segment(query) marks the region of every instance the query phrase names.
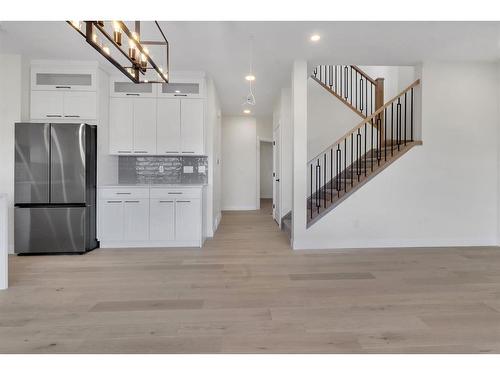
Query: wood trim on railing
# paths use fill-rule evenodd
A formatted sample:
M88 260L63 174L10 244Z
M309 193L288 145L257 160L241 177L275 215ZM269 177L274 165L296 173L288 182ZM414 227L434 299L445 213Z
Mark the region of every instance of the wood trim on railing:
M386 108L404 94L420 84L420 79L419 78L401 92L386 103L381 107L374 112L353 128L347 132L334 143L330 145L322 151L316 155L313 159L309 160L308 163L316 159L323 154L334 147L339 144L346 138L353 133L364 126L365 123L371 122L371 120L376 118L376 116L383 112L385 108Z
M309 76L331 94L335 96L336 98L340 100L354 112L362 118L366 118L366 116L353 106L346 100L342 96L337 94L335 91L330 89L330 87L325 84L320 80L313 75Z
M372 84L377 85L377 84L376 80L372 79L371 77L358 67L354 65L351 65L351 67L359 73L366 79L372 83Z

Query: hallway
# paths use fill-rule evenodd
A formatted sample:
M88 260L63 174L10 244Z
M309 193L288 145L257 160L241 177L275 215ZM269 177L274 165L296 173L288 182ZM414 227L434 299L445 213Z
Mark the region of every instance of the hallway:
M441 353L500 352L500 257L494 248L375 249L334 251L292 251L285 235L273 221L268 204L259 211L225 211L215 238L208 240L202 250L180 249L100 249L83 256L66 256L10 257L12 289L0 293L0 353L370 353Z

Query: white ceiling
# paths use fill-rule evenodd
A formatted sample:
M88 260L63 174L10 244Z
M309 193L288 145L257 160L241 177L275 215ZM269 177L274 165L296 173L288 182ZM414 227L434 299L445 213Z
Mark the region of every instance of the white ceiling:
M299 58L308 60L311 65L319 63L346 63L364 65L412 65L425 61L498 61L500 57L500 22L288 22L283 21L277 22L168 22L161 21L161 25L170 43L171 70L204 70L213 77L219 93L224 114L241 114L243 103L248 92L248 86L244 78L249 69L250 51L250 35L254 37L254 72L257 78L254 85L257 103L254 114L269 116L272 112L272 107L281 87L288 85L292 61ZM30 59L57 59L98 60L106 70L112 72L115 68L84 42L82 38L64 22L0 22L0 52L20 53ZM315 32L322 36L318 43L309 42L309 36Z

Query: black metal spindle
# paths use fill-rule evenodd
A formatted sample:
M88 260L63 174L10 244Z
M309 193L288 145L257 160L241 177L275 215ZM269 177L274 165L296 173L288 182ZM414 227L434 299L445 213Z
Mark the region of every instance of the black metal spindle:
M315 197L316 203L317 213L319 213L320 206L320 197L319 192L321 180L321 172L320 161L318 157L317 161L316 170L316 193Z
M330 174L331 178L330 185L330 202L334 201L333 200L333 162L333 148L331 148L330 151Z
M387 108L388 107L384 108L384 156L385 162L387 159Z
M400 150L401 138L401 115L402 115L400 98L398 98L398 103L396 107L396 111L397 119L396 117L397 125L397 139L398 151Z
M335 73L334 78L335 92L338 93L338 89L337 74L337 65L335 65Z
M344 191L347 192L347 181L346 177L347 169L347 138L344 138Z
M355 134L351 133L351 162L350 171L351 185L352 188L353 184L353 175L354 171L353 156L353 141L354 135Z
M360 109L359 107L361 114L363 111L363 78L361 77L359 82L360 90L359 89L360 97Z
M366 178L367 172L367 124L365 121L364 126L364 172Z
M391 103L391 156L393 156L394 142L393 125L394 121L393 116L393 109L394 103Z
M313 165L311 162L310 169L310 216L312 220L313 214L313 206L312 202L313 190Z
M329 84L331 90L333 86L333 66L330 65L329 68Z
M406 131L407 125L407 94L405 91L404 98L404 144L406 147L406 143L407 129Z
M350 85L349 83L350 91L350 103L352 106L353 100L353 95L352 78L352 66L350 66Z
M361 135L359 127L358 130L356 148L356 154L357 158L356 165L357 170L356 171L358 177L358 181L359 183L361 172L361 139L362 141Z
M365 80L365 115L368 116L368 88L367 83L368 85L368 81L366 78ZM366 138L366 133L365 136Z
M370 120L371 122L370 126L371 130L371 158L370 156L371 164L371 171L373 171L373 156L374 142L373 125L373 118Z
M357 75L358 77L358 73L359 72L355 71L355 91L356 91L354 95L355 95L355 106L358 110L359 109L358 102L358 83L357 85L358 80Z
M344 96L347 102L348 96L349 87L348 82L348 68L346 65L344 68L344 83L345 81L344 88Z
M325 152L324 157L324 185L323 192L324 208L326 208L326 197L327 179L327 156Z
M413 128L413 88L411 88L411 92L410 107L411 108L410 113L410 120L411 132L410 130L411 135L411 139L412 143L414 141Z
M337 145L336 156L336 188L338 196L339 197L340 197L341 183L341 170L340 172L341 166L341 155L340 144Z

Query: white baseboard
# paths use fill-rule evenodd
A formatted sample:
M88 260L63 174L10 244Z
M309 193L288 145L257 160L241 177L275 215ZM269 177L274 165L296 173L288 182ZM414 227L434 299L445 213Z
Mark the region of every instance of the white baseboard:
M227 207L223 207L222 210L223 211L246 211L255 210L259 209L255 206L231 206Z
M100 248L146 248L163 247L167 248L190 247L196 247L201 248L203 244L199 241L100 241Z

